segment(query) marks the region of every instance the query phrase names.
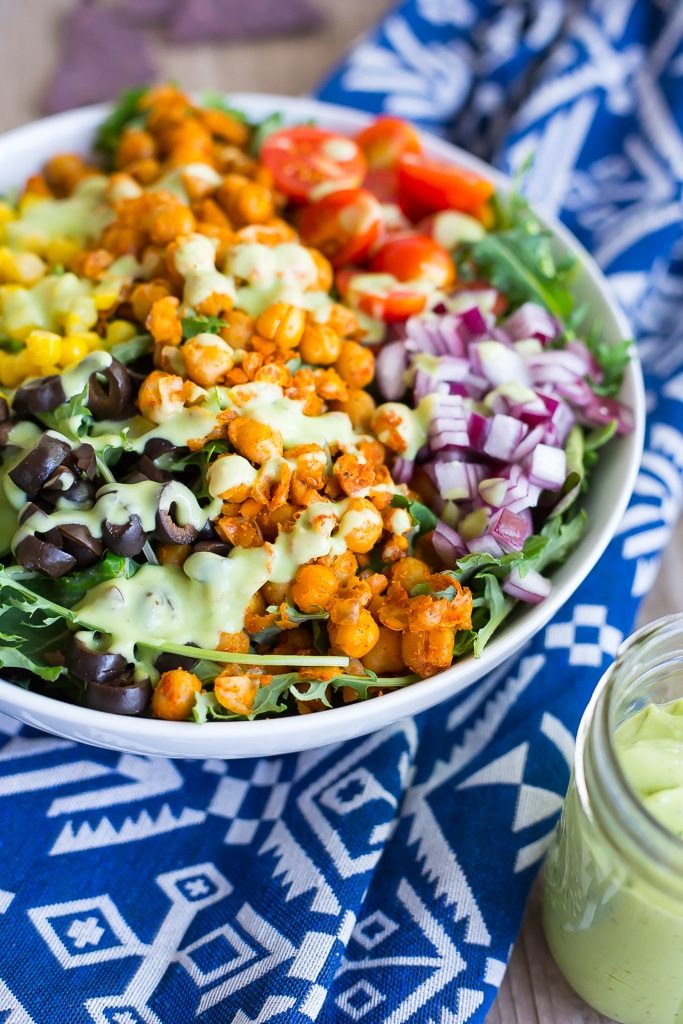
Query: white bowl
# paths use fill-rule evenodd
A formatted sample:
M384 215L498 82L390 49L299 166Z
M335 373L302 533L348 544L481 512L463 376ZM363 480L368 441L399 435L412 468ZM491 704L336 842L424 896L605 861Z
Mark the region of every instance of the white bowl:
M630 436L612 442L603 454L585 502L589 518L588 532L566 562L552 573L553 592L541 605L523 607L488 645L481 659L468 658L442 673L376 699L304 716L198 725L112 715L60 702L0 680L0 711L29 724L67 738L129 752L176 757L221 758L259 756L298 751L367 734L459 694L523 647L552 617L576 590L599 558L616 531L633 488L643 446L645 403L640 365L634 360L627 370L622 397L634 412L635 428ZM87 152L98 124L107 113L107 106L95 106L57 115L14 130L0 139L0 192L18 185L55 153L69 151ZM559 222L544 218L562 248L576 254L582 268L575 285L576 295L588 302L593 318L602 325L606 339L613 344L630 335L629 326L596 263ZM277 109L291 122L312 119L326 127L343 131L356 131L370 119L367 114L307 99L261 94L235 94L229 100L253 119L263 118ZM427 135L422 137L426 152L484 174L503 191L510 189L509 179L478 159L440 139Z

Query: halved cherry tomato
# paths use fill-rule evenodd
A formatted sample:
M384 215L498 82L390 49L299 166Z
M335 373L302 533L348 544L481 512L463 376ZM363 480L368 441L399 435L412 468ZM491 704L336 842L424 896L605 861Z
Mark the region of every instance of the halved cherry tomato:
M379 237L383 226L382 206L370 192L363 189L346 189L333 192L304 208L299 219L299 228L302 240L308 245L319 249L336 268L353 261L361 262Z
M417 131L407 122L399 117L383 116L378 118L356 136L356 140L365 154L369 169L373 171L395 167L400 157L406 153L421 153L421 146Z
M393 169L384 169L372 170L368 171L363 183L363 187L372 193L382 203L398 204L398 180L396 171Z
M493 184L471 171L435 160L422 155L407 153L399 159L398 168L399 202L407 216L414 220L440 210L451 209L474 213L490 198L494 190Z
M405 282L419 278L429 280L436 288L446 286L454 280L455 270L452 259L446 249L433 239L413 234L400 236L385 242L373 257L370 266L371 270L378 273L390 273L400 281Z
M338 183L339 187L352 188L362 183L366 170L366 160L361 150L353 139L311 126L296 126L275 132L266 139L261 150L261 160L272 173L277 187L293 200L301 201L314 198L317 189L328 184Z
M336 283L339 293L353 307L376 319L389 323L403 321L419 313L426 307L427 295L407 287L403 288L398 280L391 275L384 274L378 275L363 273L347 269L339 272L336 276Z

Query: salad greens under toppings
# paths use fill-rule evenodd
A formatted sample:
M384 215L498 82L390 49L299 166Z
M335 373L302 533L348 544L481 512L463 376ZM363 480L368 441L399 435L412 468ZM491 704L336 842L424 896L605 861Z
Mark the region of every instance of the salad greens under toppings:
M629 342L609 346L571 292L575 267L516 189L508 196L495 195L489 182L426 158L410 124L380 119L352 139L305 124L288 129L277 112L255 126L216 93L195 105L173 86L128 90L99 130L94 148L115 176L107 179L76 156L49 161L38 201L20 201L4 229L10 290L0 282L0 551L0 666L8 680L102 710L201 722L318 711L386 694L469 655L476 657L520 604L542 602L552 590L547 570L564 562L588 526L579 502L603 446L632 427L630 414L617 397L630 355Z

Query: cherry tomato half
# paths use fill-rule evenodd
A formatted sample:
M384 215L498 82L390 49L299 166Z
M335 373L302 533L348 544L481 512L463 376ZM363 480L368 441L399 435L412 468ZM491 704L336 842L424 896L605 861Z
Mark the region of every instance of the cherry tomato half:
M373 272L391 274L400 281L405 282L421 278L431 282L438 288L446 286L454 280L455 271L452 259L446 249L433 239L413 234L400 236L386 241L373 257L370 266Z
M353 261L362 262L380 235L383 225L382 207L378 200L369 192L363 189L346 189L333 192L304 208L299 219L299 228L302 240L309 246L319 249L334 266L338 267Z
M421 146L417 131L407 122L399 117L384 116L378 118L355 137L366 158L370 171L394 168L402 155L406 153L421 153Z
M396 171L393 169L380 169L378 170L369 170L363 182L363 187L374 195L381 203L392 204L398 204L398 180Z
M418 154L406 153L399 160L398 171L399 202L407 216L414 220L440 210L453 209L468 212L475 212L490 198L494 190L493 184L471 171L440 162Z
M261 150L261 161L272 172L276 186L293 200L302 201L315 197L316 189L329 183L343 183L347 189L361 184L366 171L366 160L361 150L353 139L311 126L296 126L275 132L266 139Z
M369 316L387 323L403 321L419 313L426 307L427 295L407 287L402 287L400 282L390 274L364 274L347 269L339 272L336 277L337 289L352 307L360 310Z

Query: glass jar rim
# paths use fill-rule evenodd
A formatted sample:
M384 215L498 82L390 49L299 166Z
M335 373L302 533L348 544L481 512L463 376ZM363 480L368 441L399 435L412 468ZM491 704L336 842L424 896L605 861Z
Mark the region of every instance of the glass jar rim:
M663 869L678 882L676 886L683 900L683 839L671 832L648 810L627 778L615 749L614 738L617 702L619 698L617 683L630 655L638 649L646 651L648 643L683 631L683 613L674 613L646 624L632 634L620 645L615 660L602 676L583 715L577 737L575 764L575 778L580 799L586 813L601 826L614 846L630 861L636 855L641 868L644 861L655 881ZM586 776L587 762L597 771L593 788L602 799L596 800L596 792L590 792Z

